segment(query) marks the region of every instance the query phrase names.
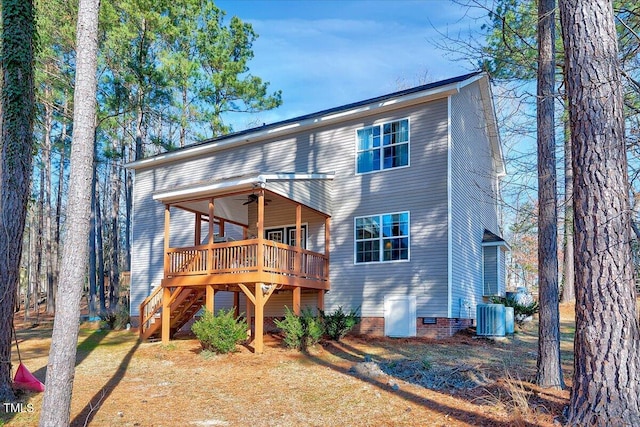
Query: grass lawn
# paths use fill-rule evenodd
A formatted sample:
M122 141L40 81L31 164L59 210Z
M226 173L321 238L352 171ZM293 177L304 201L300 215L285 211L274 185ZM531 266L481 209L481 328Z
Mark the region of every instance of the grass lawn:
M534 321L503 341L476 339L471 332L463 332L448 340L404 339L349 337L340 342L324 342L305 353L284 349L279 336L265 336L265 354L255 355L241 345L237 354L203 356L198 341L192 338L177 339L167 346L158 343L140 343L136 334L126 331L105 331L84 327L80 331L71 413L72 426L418 426L551 426L568 402L569 391L542 390L529 382L535 377L538 324ZM18 323L17 331L23 363L44 382L51 330L51 323L34 327ZM12 412L0 407L0 426L37 426L43 394L22 394L22 412ZM562 359L565 382L571 386L574 323L572 306L562 306ZM14 368L19 363L14 351Z

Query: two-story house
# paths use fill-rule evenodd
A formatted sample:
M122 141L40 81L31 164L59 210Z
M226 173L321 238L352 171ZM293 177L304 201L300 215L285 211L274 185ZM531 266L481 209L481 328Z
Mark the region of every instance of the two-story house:
M265 321L282 316L286 305L298 313L301 307L321 308L330 313L337 308L359 308L362 318L357 333L394 336L448 336L472 324L477 304L490 295L504 294L506 241L502 240L499 225L499 179L505 173L488 75L472 73L213 139L128 164L135 171L131 281L131 316L139 322L143 338L160 333L164 342L204 305L211 310L234 307L252 319L255 351L261 352Z

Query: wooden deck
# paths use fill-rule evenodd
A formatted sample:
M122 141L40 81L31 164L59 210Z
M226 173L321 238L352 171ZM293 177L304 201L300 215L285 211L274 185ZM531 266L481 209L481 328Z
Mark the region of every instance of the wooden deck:
M167 249L165 254L164 275L162 282L140 306L140 335L143 340L160 334L163 322L168 324L164 326L163 341L182 327L204 305L213 310L213 296L216 291L229 291L238 293L234 299L237 303L240 291L246 295L249 302L260 312L275 288L293 290L293 308L299 307L300 289L313 289L319 292L319 307L325 290L329 290L328 265L328 256L300 248L262 239L250 239L234 242L229 242ZM263 295L262 284L268 287L267 293ZM169 317L164 317L161 313L170 313Z
M239 241L168 249L165 255L163 287L214 285L216 289L237 290L239 283L261 283L304 288L329 290L328 271L328 256L296 247L262 239L251 239Z
M254 351L259 354L263 352L264 307L276 289L292 291L292 312L300 314L302 289L314 290L317 294L317 308L324 309L324 293L330 289L329 270L330 215L314 211L324 217L324 253L313 252L302 248L302 204L275 193L270 193L273 198L277 197L286 203L295 205L295 245L282 244L265 238L265 186L249 183L246 190L225 190L219 194L212 194L202 200L207 202L206 209L194 210L187 206L181 206L186 210L194 213L194 246L184 247L170 247L171 203L165 203L164 248L164 270L162 282L140 306L140 334L143 339L160 334L164 344L168 343L173 333L181 328L203 305L210 312L215 312L215 295L217 291L234 291L234 304L237 314L240 293L245 295L247 304L245 313L251 326L251 312L253 312L254 326L252 333ZM246 239L249 234L250 224L215 215L215 197L221 198L247 194L255 197L242 205L255 210L257 220L252 231L258 238ZM225 236L225 225L227 221L242 227L245 240L216 243L216 235ZM208 224L207 244L201 245L203 223Z

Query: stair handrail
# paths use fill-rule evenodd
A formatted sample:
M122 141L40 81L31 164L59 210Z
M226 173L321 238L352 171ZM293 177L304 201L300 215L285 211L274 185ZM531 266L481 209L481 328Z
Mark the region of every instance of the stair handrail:
M140 304L140 335L144 337L144 333L148 328L147 324L154 315L159 312L162 307L162 286L158 284L153 290L149 296Z

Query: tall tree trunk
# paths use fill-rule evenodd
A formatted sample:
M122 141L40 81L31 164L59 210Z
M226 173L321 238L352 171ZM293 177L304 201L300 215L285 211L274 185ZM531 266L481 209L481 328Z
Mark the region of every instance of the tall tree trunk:
M35 323L39 323L39 305L38 282L36 268L35 259L37 259L37 232L36 219L31 211L30 230L31 235L30 242L30 248L31 252L29 269L31 302L36 315L36 319Z
M564 225L564 249L563 272L563 288L560 300L564 303L570 303L575 301L575 283L574 254L574 237L573 232L574 226L573 203L573 177L571 147L571 135L568 117L563 120L564 130L564 159L565 180L564 184L565 188ZM565 111L568 111L568 107L565 96Z
M44 172L42 168L40 168L39 186L40 190L38 198L37 209L37 225L36 248L36 268L37 292L44 292L46 296L45 309L49 314L53 314L55 309L53 302L53 295L50 294L45 282L43 281L44 249L44 196L43 192L44 184Z
M27 213L25 228L25 233L27 236L27 246L26 244L27 255L26 259L23 259L23 266L26 267L27 281L26 288L26 292L24 300L24 322L26 323L30 315L30 303L32 284L32 269L31 271L33 252L32 248L33 242L33 234L32 222L28 211Z
M95 192L95 210L96 232L96 264L97 284L97 288L99 295L100 313L106 313L106 297L105 282L104 259L103 227L100 197L99 183L96 183Z
M44 115L44 127L43 144L41 152L42 158L41 182L42 186L41 191L42 214L43 220L42 228L43 250L43 260L44 280L48 295L47 306L48 313L53 314L54 312L56 295L53 278L52 228L51 219L51 154L52 150L51 137L53 117L53 109L51 105L47 100L51 98L51 89L46 87L45 92Z
M133 185L132 172L126 169L124 170L125 178L125 219L125 236L124 258L123 271L130 271L131 261L131 225L133 197ZM127 152L128 154L127 159L129 162L133 160L132 156L133 152L130 146Z
M119 210L121 185L121 181L119 171L119 165L116 159L112 159L111 178L112 205L111 218L111 224L110 265L111 263L109 278L109 308L111 312L115 311L118 299L119 285Z
M12 390L11 365L12 332L14 300L19 280L19 270L32 170L33 135L34 123L34 79L33 60L34 56L33 41L35 30L33 1L29 0L2 0L2 63L0 68L2 72L2 140L0 144L0 323L0 394L0 402L12 402L15 398Z
M640 331L636 306L633 265L630 241L631 236L628 183L623 111L623 94L618 59L617 38L612 3L606 0L560 0L560 6L567 71L568 95L571 128L574 182L576 316L574 375L567 422L572 425L607 426L640 426Z
M78 321L80 313L80 304L87 267L87 244L89 232L91 188L93 165L95 118L96 118L96 83L99 0L80 0L78 9L76 71L74 101L74 127L71 157L71 166L65 239L62 258L59 291L61 296L57 301L51 347L47 369L46 385L39 422L40 427L69 425L78 332Z
M555 145L555 121L554 112L555 88L555 0L538 0L538 60L537 83L537 132L539 213L538 218L538 261L539 283L539 332L536 382L539 386L564 389L560 357L559 304L557 239L557 183Z
M88 246L89 244L89 267L88 272L89 292L88 305L90 317L94 317L96 313L97 280L96 279L96 227L95 214L96 200L95 191L97 178L97 174L96 170L97 166L94 160L91 187L91 205L90 228ZM95 148L98 144L94 144L94 157L95 155Z
M58 283L60 262L60 238L61 218L61 214L63 206L63 193L65 178L65 162L66 158L65 147L65 143L67 139L67 126L63 124L61 135L62 146L60 148L60 154L58 178L58 185L56 205L56 215L54 239L55 262L54 267L54 277L55 283ZM67 97L65 97L65 101L63 107L63 117L68 118L68 102L66 101Z

